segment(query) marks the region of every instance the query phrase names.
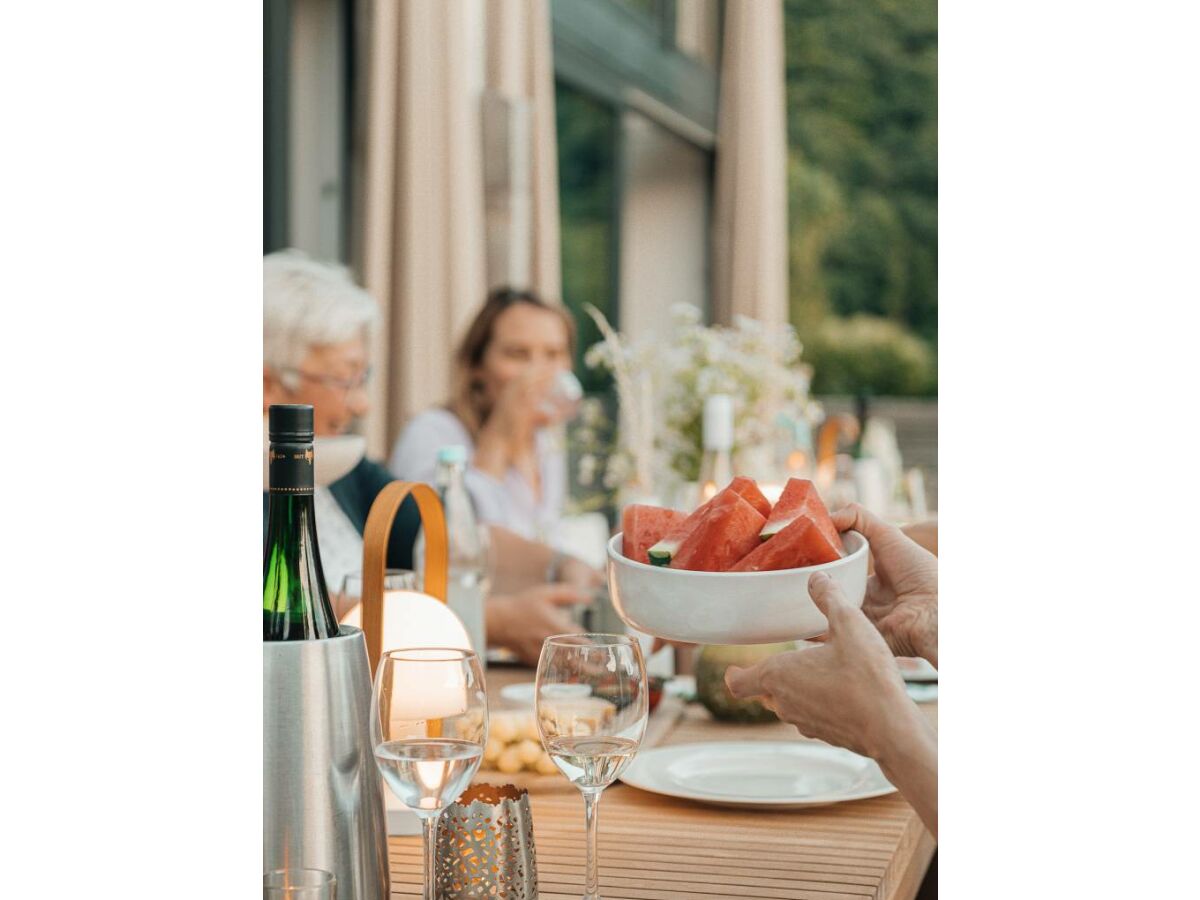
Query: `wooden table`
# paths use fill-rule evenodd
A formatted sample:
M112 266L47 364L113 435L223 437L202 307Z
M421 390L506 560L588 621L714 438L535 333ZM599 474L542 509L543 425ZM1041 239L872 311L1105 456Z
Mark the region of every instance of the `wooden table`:
M735 810L718 808L641 791L618 782L605 791L600 804L599 849L601 893L608 900L666 900L670 898L804 898L808 900L851 900L856 897L913 900L935 849L934 840L899 794L802 811ZM582 897L585 848L582 797L564 781L567 789L531 794L540 894L542 900L567 900ZM785 725L746 726L713 722L703 707L693 704L657 744L663 745L722 740L799 740L795 728ZM422 872L420 837L391 837L389 841L392 897L420 896ZM488 674L490 693L510 682L533 679L530 671L492 669ZM921 705L936 726L937 704ZM481 780L501 781L494 773L481 773Z

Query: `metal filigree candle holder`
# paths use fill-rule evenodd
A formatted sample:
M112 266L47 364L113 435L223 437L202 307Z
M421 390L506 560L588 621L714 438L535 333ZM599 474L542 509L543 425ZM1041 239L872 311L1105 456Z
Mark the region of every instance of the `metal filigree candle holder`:
M437 843L437 874L438 896L444 900L458 900L462 898L498 898L502 900L535 900L538 896L536 861L531 813L526 790L507 785L478 784L471 787L443 812L439 820Z

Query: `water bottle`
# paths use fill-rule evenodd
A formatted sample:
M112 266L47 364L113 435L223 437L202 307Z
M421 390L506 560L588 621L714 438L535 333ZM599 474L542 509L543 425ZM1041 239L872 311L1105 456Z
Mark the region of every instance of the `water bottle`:
M436 480L445 514L448 536L449 564L448 604L464 623L473 646L482 662L485 658L487 648L485 627L484 604L488 589L488 552L487 533L477 522L473 505L465 484L467 449L461 445L443 446L438 452Z

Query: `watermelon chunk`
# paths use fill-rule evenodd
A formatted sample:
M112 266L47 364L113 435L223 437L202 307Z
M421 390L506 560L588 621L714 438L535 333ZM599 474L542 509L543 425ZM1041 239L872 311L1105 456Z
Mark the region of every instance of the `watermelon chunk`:
M718 495L700 520L679 546L671 561L672 568L702 571L726 571L760 544L759 534L766 519L745 498L735 491L727 490Z
M760 536L765 540L783 531L797 519L802 517L810 519L825 537L829 544L838 550L839 558L845 551L839 535L817 490L811 481L804 479L790 478L768 518Z
M769 571L813 566L836 560L842 556L842 552L830 542L823 529L818 526L812 518L800 516L768 540L762 542L732 567L729 571L740 572Z
M625 508L622 517L622 552L627 557L643 563L649 563L647 551L673 528L683 522L688 517L683 513L675 510L646 505L634 504Z
M772 507L771 503L761 491L753 479L743 476L738 476L733 479L728 487L736 491L762 515L767 518L771 515Z
M765 518L771 511L771 505L753 480L744 476L737 476L727 486L708 501L697 508L658 542L648 550L649 563L656 565L668 565L684 540L704 517L722 495L731 491L742 496Z

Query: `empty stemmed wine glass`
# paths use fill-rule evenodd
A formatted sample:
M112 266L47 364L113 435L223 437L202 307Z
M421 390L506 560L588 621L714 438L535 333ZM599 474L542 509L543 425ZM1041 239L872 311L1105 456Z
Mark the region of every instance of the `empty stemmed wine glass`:
M626 635L604 634L551 636L543 644L536 677L536 715L543 744L555 764L583 794L587 837L586 900L599 900L597 852L597 807L601 792L621 774L638 750L645 731L648 712L647 678L643 656L637 640Z
M361 572L354 572L346 575L342 582L340 591L335 597L337 608L336 612L339 620L345 619L348 612L361 603L363 581ZM393 591L419 591L419 583L415 573L411 570L387 569L385 573L383 587L384 592ZM359 623L362 615L359 614Z
M372 692L372 733L375 759L384 779L398 799L421 818L424 832L425 880L424 898L436 900L436 832L438 816L465 790L479 767L487 737L487 702L483 672L476 654L462 649L411 648L388 651L380 661Z

